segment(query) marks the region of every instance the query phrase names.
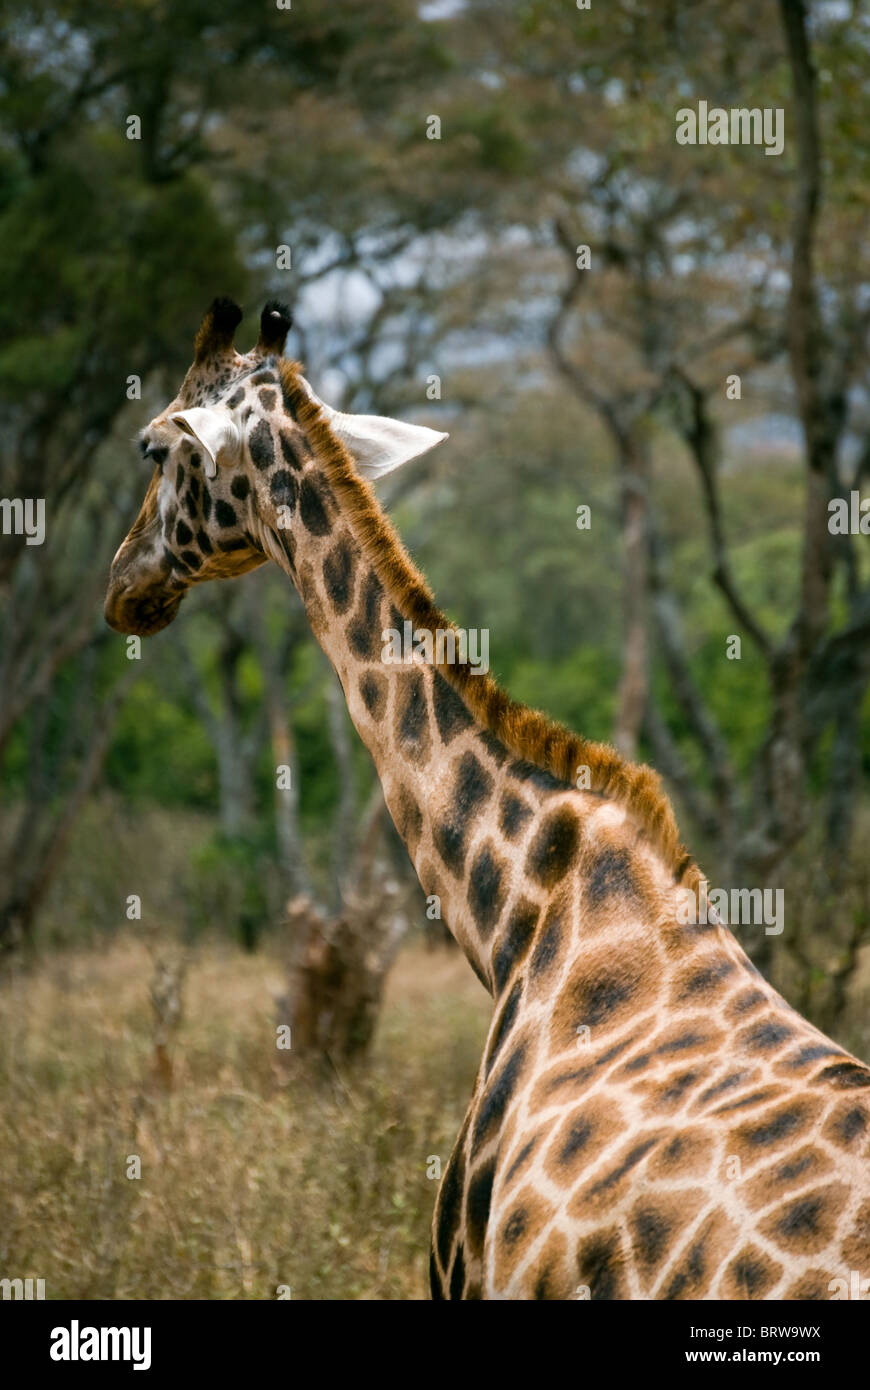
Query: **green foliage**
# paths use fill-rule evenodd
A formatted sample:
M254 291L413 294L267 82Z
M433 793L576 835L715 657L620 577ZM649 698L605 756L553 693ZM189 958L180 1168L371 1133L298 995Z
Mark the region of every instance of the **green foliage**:
M190 704L165 693L155 680L143 676L131 689L121 710L106 766L107 783L132 800L145 799L160 805L213 809L218 795L214 751L200 722L195 716Z
M217 834L208 839L192 857L186 904L187 929L194 937L206 930L220 929L237 938L245 950L254 950L271 915L269 880L272 864L271 847L264 838L253 835L237 835L232 838Z
M0 390L10 393L62 394L85 373L92 377L114 365L118 398L123 401L123 372L142 371L157 360L179 361L202 309L204 271L208 280L240 295L245 287L231 233L220 222L207 189L193 173L169 185L148 186L136 181L130 163L131 145L119 139L91 140L79 142L63 161L37 178L23 179L17 195L0 216Z

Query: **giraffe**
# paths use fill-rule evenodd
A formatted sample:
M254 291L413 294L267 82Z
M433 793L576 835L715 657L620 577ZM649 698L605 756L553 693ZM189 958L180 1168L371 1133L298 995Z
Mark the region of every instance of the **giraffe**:
M175 400L144 429L139 447L155 468L138 516L112 562L105 608L107 622L120 633L153 634L171 622L191 585L275 562L296 585L315 636L338 673L353 722L372 756L387 804L426 894L440 897L444 918L494 1002L492 1018L470 1103L436 1198L429 1260L434 1299L828 1299L870 1277L870 1070L804 1020L767 983L713 910L693 926L678 908L699 893L700 870L684 847L656 774L510 700L491 678L415 645L409 661L385 661L384 636L410 622L415 633L449 628L375 497L369 481L434 447L445 435L401 422L336 412L317 399L299 364L283 356L290 312L273 301L263 310L257 346L244 357L232 345L242 311L230 301L216 299L199 326L193 363Z

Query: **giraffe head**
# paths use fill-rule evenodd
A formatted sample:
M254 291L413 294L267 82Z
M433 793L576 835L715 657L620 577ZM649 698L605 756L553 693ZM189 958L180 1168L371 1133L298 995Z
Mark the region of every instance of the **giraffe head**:
M244 356L235 351L232 338L243 313L231 300L217 299L204 316L195 341L194 359L174 400L147 425L139 436L140 453L153 463L153 472L139 514L112 561L105 607L106 621L117 631L148 636L171 623L185 594L192 585L216 578L234 578L260 565L287 546L275 540L276 524L292 534L298 507L317 495L317 460L286 394L289 364L281 358L291 322L289 310L273 300L264 307L257 344ZM381 417L342 414L321 403L298 372L294 383L314 404L352 456L362 476L378 477L430 448L446 435Z

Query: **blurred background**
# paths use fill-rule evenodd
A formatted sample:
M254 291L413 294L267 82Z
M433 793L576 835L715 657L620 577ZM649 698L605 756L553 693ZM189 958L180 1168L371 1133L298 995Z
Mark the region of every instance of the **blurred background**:
M299 0L287 9L228 0L96 0L33 4L7 0L0 58L0 496L46 499L45 543L0 536L0 1276L46 1278L48 1297L273 1297L279 1284L302 1298L423 1297L431 1205L474 1081L489 1001L425 903L384 816L369 762L288 582L269 566L233 585L204 585L135 661L101 619L107 569L148 485L132 438L178 389L201 313L217 293L247 306L237 344L251 346L262 301L274 294L294 308L290 350L332 406L398 416L450 430L450 441L383 487L400 532L451 619L490 632L491 670L515 697L660 769L711 886L784 890L784 932L737 927L745 948L788 999L845 1046L868 1053L870 987L870 561L867 534L831 534L828 501L868 487L870 404L870 19L851 0L612 0L583 11L570 0ZM784 109L785 147L676 144L675 112L699 104ZM275 766L291 768L290 791L276 789Z

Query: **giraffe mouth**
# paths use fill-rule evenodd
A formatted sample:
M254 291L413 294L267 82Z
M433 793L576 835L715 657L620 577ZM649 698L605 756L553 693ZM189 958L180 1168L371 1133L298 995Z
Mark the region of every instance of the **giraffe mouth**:
M104 614L107 624L115 631L126 635L149 636L157 633L174 621L184 593L174 595L158 594L137 594L129 591L116 593L110 590L104 606Z

